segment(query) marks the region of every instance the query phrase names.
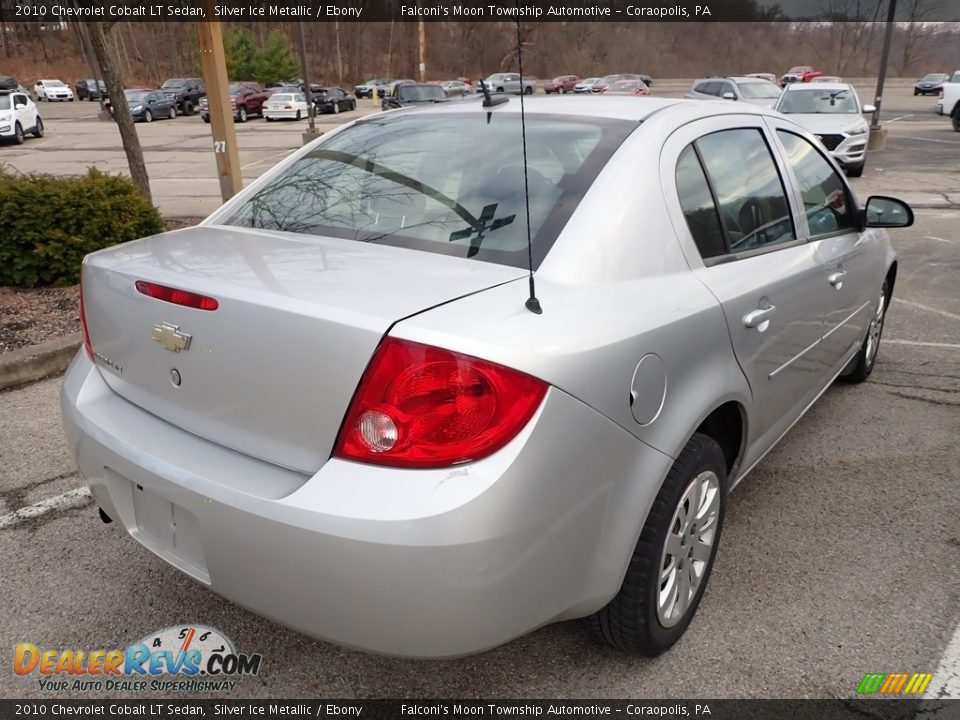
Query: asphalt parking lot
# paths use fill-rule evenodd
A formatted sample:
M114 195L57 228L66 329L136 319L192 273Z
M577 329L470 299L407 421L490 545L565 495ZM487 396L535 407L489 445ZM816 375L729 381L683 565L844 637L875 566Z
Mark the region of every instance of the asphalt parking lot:
M201 623L221 629L242 652L262 652L266 663L259 677L243 679L232 697L649 697L851 697L865 672L934 672L930 694L960 696L960 403L960 135L932 112L933 101L899 90L884 100L889 148L870 156L864 177L854 182L859 194L899 195L918 205L916 226L892 233L901 264L876 370L867 384L833 387L732 494L717 565L703 603L688 633L670 652L654 660L627 657L596 643L579 622L551 625L482 655L447 661L414 661L370 656L304 637L237 607L170 568L113 525L103 526L76 473L61 434L56 378L0 394L0 593L9 608L0 627L0 650L8 654L20 641L63 650L124 647L152 630L183 623ZM0 160L23 170L72 173L92 162L119 171L124 160L111 143L112 126L88 118L93 104L51 106L48 139L0 151ZM140 126L158 196L192 209L191 198L163 190L165 183L205 187L199 177L212 174L208 127L195 117ZM300 127L253 122L238 128L245 175L255 176L299 144ZM0 662L0 697L52 697L31 678L20 678Z

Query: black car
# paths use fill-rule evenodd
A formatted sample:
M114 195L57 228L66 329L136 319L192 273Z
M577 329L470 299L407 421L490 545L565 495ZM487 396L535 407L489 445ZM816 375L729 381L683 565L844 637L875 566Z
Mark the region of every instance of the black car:
M356 109L356 98L339 87L321 87L315 92L311 86L313 101L317 112L337 114L343 111Z
M76 81L75 86L75 93L78 99L83 100L85 99L91 101L107 97L108 95L105 83L103 80L98 81L94 79L81 79Z
M135 122L151 122L155 119L162 118L175 119L177 114L175 93L169 92L164 92L157 90L130 90L125 93L131 116Z
M926 75L917 82L914 87L914 96L931 94L938 95L943 84L949 81L950 76L945 73L931 73Z
M381 105L382 110L386 110L414 105L447 101L447 96L442 86L434 84L410 84L395 86L392 94L382 100Z
M185 115L192 115L199 104L200 98L206 95L204 83L200 78L191 78L176 78L168 79L162 84L160 89L174 94L179 112Z

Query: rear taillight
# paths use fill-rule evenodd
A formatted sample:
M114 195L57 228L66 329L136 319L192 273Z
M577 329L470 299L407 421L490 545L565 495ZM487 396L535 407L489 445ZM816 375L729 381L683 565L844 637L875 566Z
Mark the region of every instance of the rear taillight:
M411 468L429 468L444 467L480 459L502 448L525 426L540 405L548 386L542 381L504 366L446 350L388 337L376 351L361 380L341 428L334 452L336 457L374 464Z
M138 291L153 298L174 304L209 311L216 310L219 306L218 301L214 298L145 281L137 281L135 285Z
M88 327L83 296L83 285L81 281L80 287L79 302L79 312L83 338L83 348L91 359L93 359L94 355L92 343L90 339Z

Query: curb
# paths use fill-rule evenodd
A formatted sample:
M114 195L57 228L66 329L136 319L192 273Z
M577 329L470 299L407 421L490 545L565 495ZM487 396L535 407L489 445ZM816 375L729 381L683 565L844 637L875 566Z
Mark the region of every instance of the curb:
M63 372L67 367L82 343L82 332L76 332L65 336L59 337L31 346L0 355L0 390L2 390L49 377Z

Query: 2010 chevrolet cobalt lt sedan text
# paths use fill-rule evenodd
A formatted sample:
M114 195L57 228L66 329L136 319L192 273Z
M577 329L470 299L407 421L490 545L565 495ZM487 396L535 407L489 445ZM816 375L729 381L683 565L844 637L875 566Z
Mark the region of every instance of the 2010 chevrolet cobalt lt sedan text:
M83 263L84 347L69 368L61 395L66 435L99 506L148 549L213 590L287 626L348 646L403 656L454 656L490 648L550 622L587 616L600 635L623 650L657 655L686 630L704 591L719 544L727 494L838 376L862 382L873 369L898 266L884 229L912 223L910 207L880 196L859 204L837 165L811 135L780 114L739 103L624 98L525 100L526 154L522 143L520 98L490 108L471 101L384 113L348 124L291 156L197 226L94 252ZM527 309L529 262L542 314Z

